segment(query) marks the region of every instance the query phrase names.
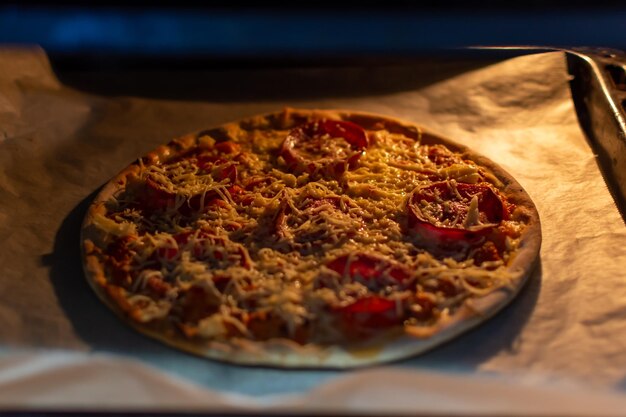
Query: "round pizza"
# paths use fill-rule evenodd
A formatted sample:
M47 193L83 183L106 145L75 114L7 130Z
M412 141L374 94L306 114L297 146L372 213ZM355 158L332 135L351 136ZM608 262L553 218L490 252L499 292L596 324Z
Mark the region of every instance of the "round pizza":
M521 186L496 164L462 146L410 123L378 115L355 112L287 109L280 112L250 118L178 138L132 163L101 190L89 209L82 230L84 263L88 280L100 298L137 330L189 352L234 363L302 367L350 367L394 360L421 353L486 320L515 297L536 264L541 240L539 217L533 203Z

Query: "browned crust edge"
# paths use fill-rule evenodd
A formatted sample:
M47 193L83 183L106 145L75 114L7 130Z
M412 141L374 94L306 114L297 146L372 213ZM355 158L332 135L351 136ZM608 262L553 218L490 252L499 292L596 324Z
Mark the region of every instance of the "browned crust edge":
M380 342L374 347L355 349L332 346L299 345L288 340L278 340L262 342L234 339L228 343L211 341L200 343L189 340L167 329L155 329L135 322L129 318L124 307L112 301L103 268L94 253L94 240L99 239L91 226L94 214L104 210L104 202L124 188L129 177L138 172L139 167L136 162L124 169L104 186L92 203L85 217L81 232L83 263L87 280L99 298L123 320L140 332L174 347L200 356L232 363L250 365L264 365L294 368L353 368L398 360L423 353L475 327L485 321L511 302L527 281L538 262L541 243L541 229L539 215L530 197L514 178L494 162L445 137L414 123L370 113L345 110L319 110L285 109L284 111L255 116L222 125L218 127L238 126L250 120L262 118L277 123L287 123L295 117L311 118L327 118L357 122L367 128L382 123L385 128L421 139L424 143L441 143L491 171L502 184L500 188L516 205L527 219L516 256L507 269L513 278L510 286L497 289L483 297L471 299L459 310L442 322L431 328L408 329L406 333ZM202 131L183 136L159 147L142 158L143 163L147 165L171 158L195 146Z

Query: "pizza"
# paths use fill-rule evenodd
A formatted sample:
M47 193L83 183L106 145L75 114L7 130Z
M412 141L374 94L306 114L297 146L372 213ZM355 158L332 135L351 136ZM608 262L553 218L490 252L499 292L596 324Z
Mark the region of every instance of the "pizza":
M515 180L498 165L462 146L412 123L378 115L348 111L286 109L280 112L252 117L178 138L138 159L104 186L89 208L82 229L83 256L87 279L101 300L139 331L185 351L234 363L297 367L351 367L400 359L423 352L483 322L512 300L526 281L538 258L541 236L538 214L529 196Z

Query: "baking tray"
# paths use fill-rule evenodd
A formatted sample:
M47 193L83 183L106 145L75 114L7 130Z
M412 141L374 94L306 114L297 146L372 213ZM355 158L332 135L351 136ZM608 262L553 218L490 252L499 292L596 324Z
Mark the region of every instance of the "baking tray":
M623 220L626 222L626 55L620 51L602 48L575 48L567 52L568 69L573 78L570 83L573 99L580 124L596 156L605 180Z
M621 81L619 73L614 67L620 65L617 53L600 50L585 51L567 50L568 70L573 76L571 83L572 92L581 125L586 133L589 141L597 154L603 149L607 156L603 159L599 156L598 161L618 207L623 215L624 180L619 177L619 166L623 167L624 124L623 109L618 107ZM446 58L442 60L445 71L419 81L427 83L445 78L506 57L549 50L560 50L555 48L507 48L495 50L465 50L457 51L456 58ZM96 86L112 95L123 94L133 94L133 88L142 87L135 82L146 73L139 71L134 74L126 73L122 68L118 74L93 73L71 74L59 72L59 76L64 83L76 86L84 90ZM396 65L396 75L411 75L408 80L398 79L394 81L394 85L383 84L380 88L402 90L406 83L412 83L416 75L406 73L400 63L380 61L377 66ZM174 97L188 86L183 83L170 90L161 90L159 94ZM234 91L221 90L224 100L230 94L239 94L245 100L246 94L254 96L258 91ZM230 68L235 77L255 67L244 69ZM148 78L151 83L162 75L155 69ZM595 113L603 108L610 109L604 119ZM201 100L203 88L192 91L197 95L191 98ZM327 86L328 90L318 91L314 93L322 96L337 86ZM29 411L28 415L55 415L60 413L42 412L38 414ZM108 78L111 83L95 83L94 80L102 80ZM359 86L353 83L348 85L348 89L355 89ZM416 63L425 58L420 57L409 61ZM349 66L358 66L362 64L357 60ZM203 413L203 415L221 415L224 413ZM320 69L310 68L319 76ZM615 146L618 152L622 149L621 154L613 154ZM614 126L613 132L607 128L607 124ZM210 90L215 86L203 85ZM114 413L97 413L93 415L113 414ZM84 84L75 83L82 78ZM274 71L272 67L267 67L267 71ZM84 210L84 204L76 210ZM134 415L131 413L122 413L119 415ZM283 93L290 95L288 89ZM312 64L305 62L304 67ZM246 415L237 413L228 415ZM123 72L124 77L117 77Z

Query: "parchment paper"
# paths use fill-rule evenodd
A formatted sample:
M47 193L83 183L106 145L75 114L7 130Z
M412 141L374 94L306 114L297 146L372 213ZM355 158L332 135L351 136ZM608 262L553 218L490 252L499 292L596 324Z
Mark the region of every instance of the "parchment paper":
M557 53L525 56L460 73L448 64L432 62L413 69L341 69L217 72L196 85L192 95L160 94L159 83L143 98L79 91L59 82L41 50L0 49L0 352L0 407L81 405L101 407L160 406L181 405L159 392L175 387L180 398L205 398L191 403L202 409L226 406L281 404L305 410L322 403L334 410L370 410L496 412L507 409L532 414L544 410L575 415L593 415L590 409L575 404L606 404L601 410L605 415L626 413L626 230L604 184L594 158L578 126L569 91L564 55ZM180 353L133 332L97 301L85 282L81 267L78 236L84 212L98 188L135 158L179 135L258 113L287 107L345 108L376 112L415 121L466 144L501 164L526 188L538 207L542 222L543 238L540 267L514 303L483 326L423 356L360 373L304 370L291 371L226 365ZM571 402L549 402L537 400L546 389L558 398L570 398ZM105 402L99 394L107 383L117 394ZM133 382L124 390L115 388L116 381L127 378ZM500 397L479 394L501 386ZM133 366L116 364L116 360L133 361ZM371 395L367 387L377 387L379 396ZM67 385L51 382L61 375ZM85 372L74 373L77 362ZM49 369L61 372L50 378ZM43 395L47 388L58 395ZM283 397L310 392L304 397ZM388 81L396 75L401 82Z

